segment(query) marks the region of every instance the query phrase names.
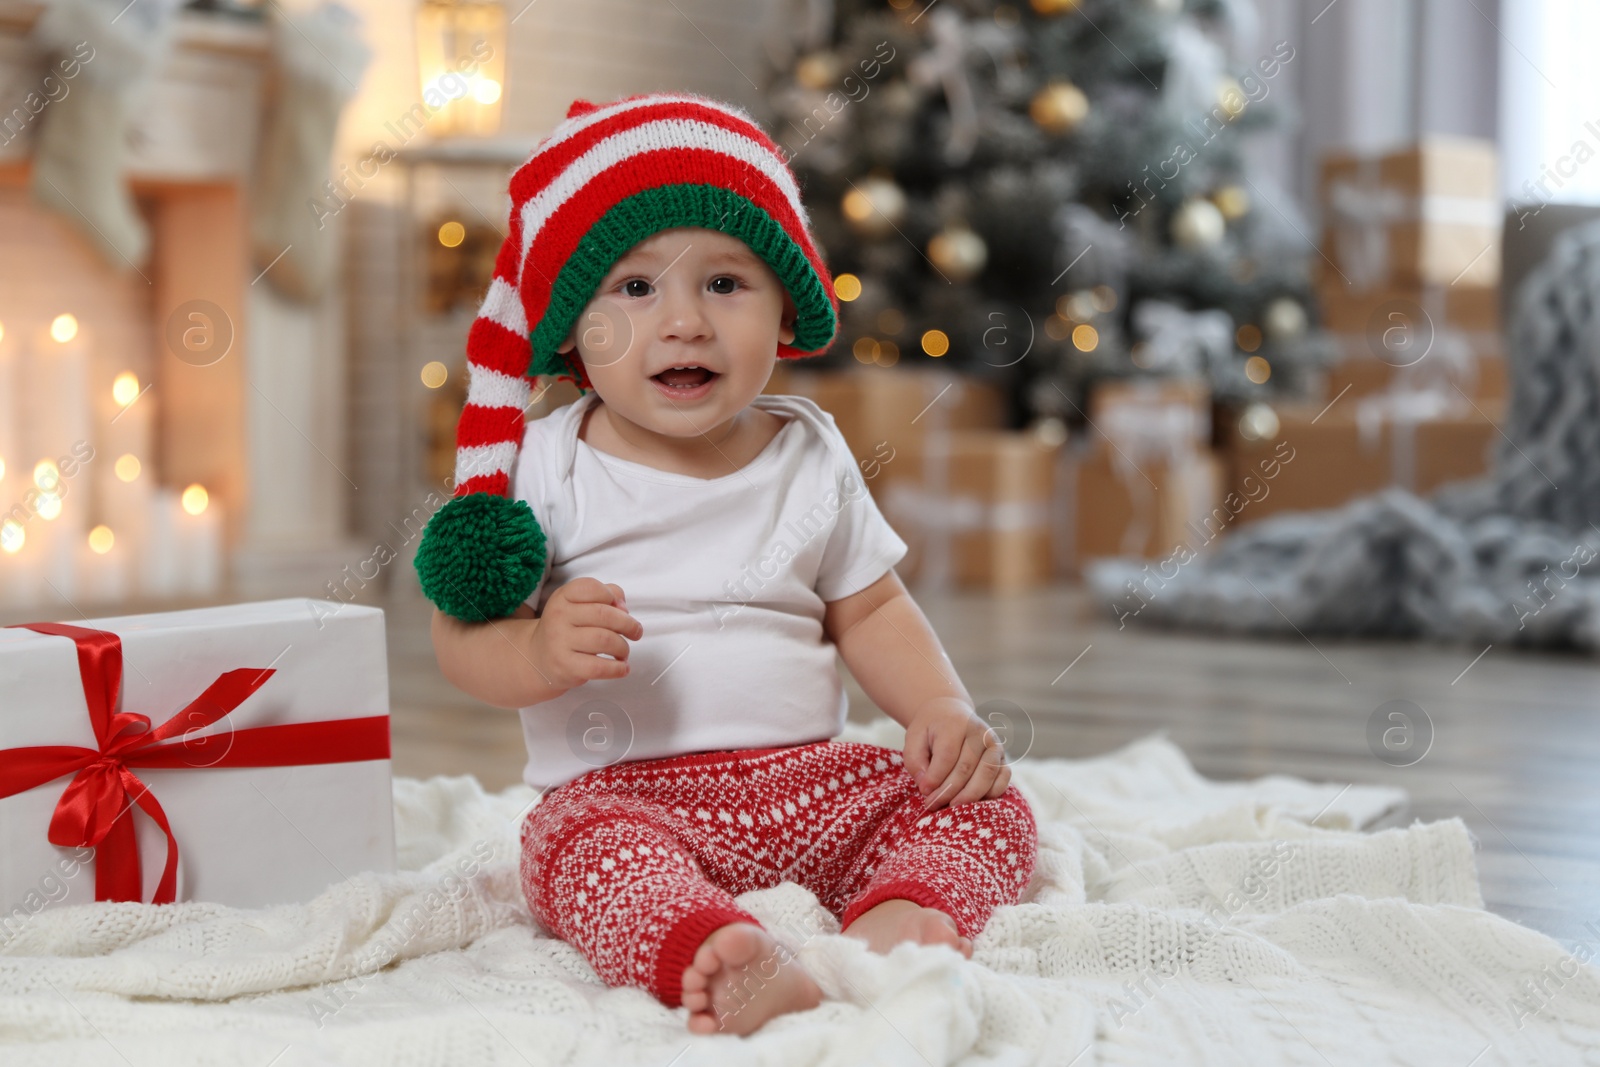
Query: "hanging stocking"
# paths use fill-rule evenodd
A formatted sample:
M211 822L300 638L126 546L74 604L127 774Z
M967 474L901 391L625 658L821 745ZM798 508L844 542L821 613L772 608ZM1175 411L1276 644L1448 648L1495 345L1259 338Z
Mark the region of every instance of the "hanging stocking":
M169 47L178 0L152 0L129 6L122 0L57 0L42 12L33 31L33 42L49 56L78 55L82 67L68 94L51 104L42 117L32 168L32 196L70 219L115 266L139 266L148 254L149 237L123 177L129 119L155 71L159 69ZM85 41L92 49L85 60L79 46Z
M320 299L332 277L339 249L329 220L343 204L341 197L329 195L330 163L338 121L344 105L355 92L371 53L359 38L360 16L339 4L329 2L308 13L290 15L274 4L271 13L277 84L259 151L259 183L253 194L252 240L255 263L279 293L291 299L308 302Z

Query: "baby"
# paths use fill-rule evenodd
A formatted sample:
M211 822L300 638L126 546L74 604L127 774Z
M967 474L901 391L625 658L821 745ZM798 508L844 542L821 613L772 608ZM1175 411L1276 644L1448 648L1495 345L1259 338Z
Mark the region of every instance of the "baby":
M816 1007L823 995L798 958L734 898L790 880L810 889L850 935L883 953L902 941L948 945L966 956L994 908L1019 901L1033 873L1037 828L993 732L984 725L931 627L893 570L907 547L883 519L835 422L808 398L762 394L778 359L818 354L834 340L838 306L792 175L780 152L743 110L694 95L649 94L598 106L580 100L512 177L510 232L467 346L471 380L459 428L455 496L431 519L416 561L424 590L435 604L432 639L443 674L471 696L520 711L529 756L524 779L543 793L521 827L523 890L535 919L577 948L607 984L643 987L669 1007L686 1007L689 1032L750 1034L777 1014ZM848 711L836 653L874 702L907 730L904 751L835 740ZM525 426L530 374L573 380L581 398Z

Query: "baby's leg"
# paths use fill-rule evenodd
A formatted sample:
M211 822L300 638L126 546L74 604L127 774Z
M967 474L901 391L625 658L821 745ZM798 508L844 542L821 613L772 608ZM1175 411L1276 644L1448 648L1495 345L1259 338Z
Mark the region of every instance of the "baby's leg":
M877 926L904 935L887 940L950 941L946 936L931 936L930 915L920 909L934 909L950 918L957 936L956 947L968 951L958 940L976 938L997 906L1017 903L1032 876L1037 847L1037 827L1030 807L1014 784L998 797L927 812L913 779L902 767L897 785L883 799L894 806L854 858L839 889L846 902L839 919L846 930L876 942ZM864 928L849 930L857 919L866 919Z
M577 947L609 986L628 985L646 989L668 1007L689 1007L691 1031L748 1033L779 1012L814 1007L822 999L815 984L730 893L708 880L696 858L673 831L672 814L648 802L586 790L552 792L531 811L522 828L521 873L524 893L534 917L552 933Z

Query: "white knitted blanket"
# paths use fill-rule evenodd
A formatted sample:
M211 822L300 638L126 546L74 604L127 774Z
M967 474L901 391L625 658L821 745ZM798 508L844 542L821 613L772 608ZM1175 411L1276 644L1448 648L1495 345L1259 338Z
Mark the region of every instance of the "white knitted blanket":
M668 1011L641 989L607 989L576 951L533 924L516 881L517 822L537 796L524 786L487 796L472 776L395 781L401 873L355 877L306 904L247 911L208 904L93 904L36 913L0 951L0 1061L11 1067L79 1064L175 1065L438 1064L771 1065L1118 1064L1499 1065L1600 1063L1600 974L1548 937L1483 910L1469 832L1459 819L1363 834L1358 829L1405 804L1399 789L1316 784L1277 775L1250 782L1206 781L1161 733L1089 760L1023 759L1013 773L1041 822L1039 873L1021 904L996 911L968 962L951 948L903 945L885 957L844 936L810 893L791 883L738 898L796 951L830 998L816 1010L780 1017L749 1038L687 1036L684 1010ZM904 732L888 719L842 736L898 747Z

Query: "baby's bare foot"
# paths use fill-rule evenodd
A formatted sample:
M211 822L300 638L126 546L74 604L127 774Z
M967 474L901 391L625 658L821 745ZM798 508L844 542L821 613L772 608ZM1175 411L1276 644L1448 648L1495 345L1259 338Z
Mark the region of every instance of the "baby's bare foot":
M949 944L969 959L972 955L972 942L960 935L953 919L944 912L903 899L889 899L864 912L842 931L846 935L866 940L872 951L887 954L895 945L908 940L923 944Z
M808 1010L821 1004L822 992L810 975L765 929L747 922L734 922L718 928L705 938L682 977L682 1002L689 1010L688 1031L698 1034L726 1033L744 1035L757 1031L770 1018L791 1011Z

